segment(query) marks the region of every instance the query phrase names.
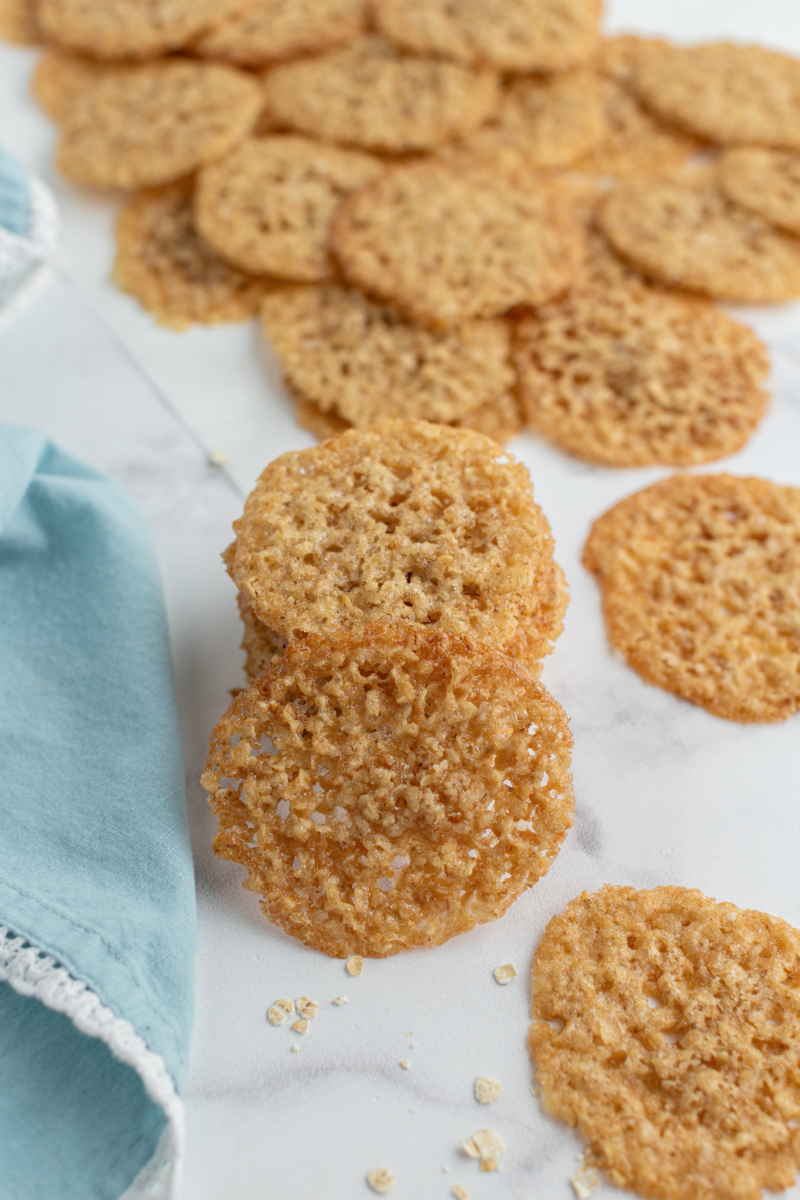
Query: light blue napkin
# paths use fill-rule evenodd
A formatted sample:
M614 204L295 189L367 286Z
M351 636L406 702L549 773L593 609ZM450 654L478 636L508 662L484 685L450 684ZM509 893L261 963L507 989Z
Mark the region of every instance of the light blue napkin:
M195 910L181 756L159 574L147 525L130 499L117 484L62 452L35 431L0 425L0 928L0 1199L5 1200L115 1200L174 1195L183 1141L181 1091L186 1072L192 1013Z
M58 232L58 220L55 202L50 192L39 180L29 174L17 160L0 148L0 308L4 305L43 260L51 256L55 249Z

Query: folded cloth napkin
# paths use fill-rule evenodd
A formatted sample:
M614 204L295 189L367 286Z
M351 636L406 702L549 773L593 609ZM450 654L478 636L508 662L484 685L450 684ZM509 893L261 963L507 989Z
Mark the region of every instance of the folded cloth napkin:
M54 252L58 233L57 209L51 193L38 179L29 175L19 162L0 148L0 308L6 303L37 266Z
M147 526L133 503L116 483L59 450L38 432L0 424L0 1197L4 1200L112 1200L174 1196L183 1143L181 1089L186 1073L192 1011L195 907L179 737L159 573Z

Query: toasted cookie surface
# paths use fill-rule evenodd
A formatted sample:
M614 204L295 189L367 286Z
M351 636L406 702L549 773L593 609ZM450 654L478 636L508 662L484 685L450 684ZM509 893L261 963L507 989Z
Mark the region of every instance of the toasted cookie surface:
M354 953L382 957L415 946L431 946L498 916L549 868L572 821L571 740L564 711L532 677L509 659L466 638L430 631L372 626L360 632L290 644L253 686L239 696L213 732L204 783L220 822L215 852L248 868L247 887L261 894L266 916L306 944L338 958Z
M485 64L506 72L561 71L584 63L595 51L599 41L599 0L518 0L513 5L497 0L374 0L377 23L387 36L418 53L440 55L471 64Z
M265 273L300 282L313 282L330 276L332 269L328 244L331 219L345 196L374 178L384 169L379 162L365 154L327 146L301 137L271 137L246 139L227 156L200 171L195 204L196 224L202 236L223 257L246 272Z
M117 226L117 253L113 273L114 280L122 290L131 294L164 325L180 330L195 322L208 324L249 319L257 310L270 283L237 270L223 261L199 237L194 227L192 209L193 187L191 182L181 182L141 193L130 200L120 213Z
M203 29L216 23L243 6L245 0L37 0L36 12L44 34L57 43L101 59L117 59L150 57L182 47Z
M773 224L792 234L800 235L800 154L758 147L739 147L728 149L721 157L719 167L719 181L721 189L730 200L759 214Z
M310 59L279 65L265 74L266 103L269 113L288 127L325 140L381 151L399 153L432 149L452 138L473 131L495 111L500 98L497 77L490 71L472 71L456 64L404 55L381 37L366 35L337 50Z
M439 164L427 163L392 170L346 200L333 222L332 243L346 276L355 284L386 299L423 324L448 326L475 316L495 316L520 303L542 303L567 286L578 273L584 250L581 231L555 191L542 184L524 188L509 180L495 179L487 172L462 173Z
M105 70L82 88L67 110L56 160L62 172L75 182L97 186L144 187L170 182L225 154L253 125L264 101L258 80L232 66L172 58L137 66Z
M0 38L13 44L20 45L38 45L42 40L40 27L36 15L34 0L0 0Z
M50 47L41 55L32 75L31 88L38 103L55 122L65 121L70 106L86 87L92 85L106 72L110 74L125 69L116 64L104 64L65 50Z
M598 210L599 226L617 251L645 273L661 281L729 300L757 303L780 302L800 295L800 240L779 231L761 217L729 201L717 185L715 171L686 171L671 177L632 180L612 191Z
M549 77L517 78L507 85L496 117L470 136L445 147L440 154L448 161L484 162L513 170L568 165L602 141L606 131L602 93L604 82L594 72L584 70L567 72Z
M312 53L318 53L353 38L362 30L365 18L365 0L248 0L247 4L203 34L192 46L196 53L215 59L223 59L247 66L255 66Z
M756 45L740 45L728 42L712 43L686 47L658 41L636 56L631 82L647 105L667 119L715 143L761 145L800 149L800 60Z
M239 589L247 594L258 618L286 639L374 622L437 627L504 647L517 633L527 600L544 585L553 550L548 523L532 499L529 473L488 438L472 432L416 421L391 421L363 430L352 430L311 449L281 456L265 469L234 527L237 535L231 573Z
M768 400L763 384L770 367L766 348L750 330L723 315L709 302L632 285L612 287L596 285L571 289L563 299L543 306L516 326L515 355L524 410L531 424L559 445L582 458L611 465L686 464L709 461L737 451L752 434Z
M445 423L456 421L482 405L500 398L514 387L515 377L510 358L510 329L503 319L470 321L450 331L434 331L411 324L387 306L376 304L354 289L329 285L278 292L266 300L261 311L265 330L281 362L289 387L317 405L324 412L332 410L352 426L362 427L387 418L414 418Z
M583 564L598 577L609 639L644 678L720 716L742 722L783 720L800 708L800 490L762 479L723 475L675 476L624 499L595 522L584 549Z
M695 890L663 886L648 891L608 886L595 895L582 894L550 921L536 954L533 973L533 1019L529 1039L539 1089L547 1112L577 1127L588 1140L588 1155L613 1184L659 1200L758 1200L764 1188L780 1190L793 1184L800 1159L800 933L778 917L714 901Z

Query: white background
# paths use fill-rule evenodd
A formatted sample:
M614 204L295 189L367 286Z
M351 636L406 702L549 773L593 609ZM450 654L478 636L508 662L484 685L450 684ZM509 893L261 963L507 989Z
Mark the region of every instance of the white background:
M0 45L0 143L48 180L58 196L64 226L59 259L0 321L0 419L41 427L69 451L116 476L144 507L158 543L171 624L197 875L199 922L196 1022L188 1094L188 1155L182 1200L355 1200L369 1195L363 1176L372 1166L389 1165L397 1175L396 1200L445 1197L457 1181L477 1200L566 1200L580 1145L574 1133L543 1118L530 1091L531 1074L525 1046L531 958L545 924L577 892L607 883L696 885L708 894L778 914L799 926L800 716L775 726L741 726L720 720L644 683L606 647L596 587L580 565L580 550L591 521L617 499L669 473L661 470L609 470L571 461L528 433L511 445L531 470L537 499L550 519L572 594L565 629L542 679L572 716L577 822L550 874L498 921L432 950L366 963L362 977L350 980L341 964L304 948L267 924L253 895L240 889L241 870L210 855L214 823L198 784L208 733L241 679L235 595L218 558L255 476L277 454L312 443L294 421L274 360L253 323L170 334L109 284L115 199L72 187L56 177L50 162L55 132L27 95L34 53ZM677 40L728 37L757 40L800 53L800 4L788 0L620 0L610 5L607 30L665 34ZM800 485L800 305L740 312L771 344L773 404L746 450L714 467ZM305 1038L267 1024L264 1011L275 998L304 994L320 1001L320 1013ZM500 1133L508 1145L500 1174L483 1174L457 1151L459 1142L484 1125ZM471 1086L480 1072L500 1079L503 1095L490 1109L477 1106ZM506 989L495 985L491 970L511 960L520 974ZM224 470L209 464L212 450L231 456ZM345 1008L329 1004L342 991L351 999Z

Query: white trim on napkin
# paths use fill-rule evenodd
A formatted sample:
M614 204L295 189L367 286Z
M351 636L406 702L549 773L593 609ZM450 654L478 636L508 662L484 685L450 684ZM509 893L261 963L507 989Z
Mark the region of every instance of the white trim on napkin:
M151 1050L129 1022L116 1016L83 981L76 979L52 958L6 927L0 924L0 981L6 982L21 995L35 998L48 1007L69 1017L77 1029L85 1035L101 1039L117 1059L133 1068L140 1077L148 1096L165 1112L167 1123L153 1157L140 1172L120 1200L174 1200L178 1190L184 1157L185 1129L184 1107L163 1059Z

